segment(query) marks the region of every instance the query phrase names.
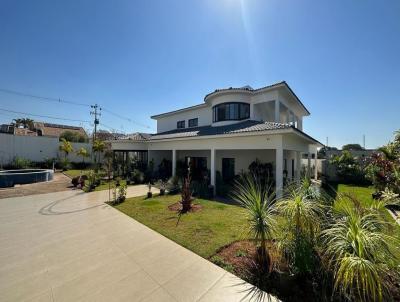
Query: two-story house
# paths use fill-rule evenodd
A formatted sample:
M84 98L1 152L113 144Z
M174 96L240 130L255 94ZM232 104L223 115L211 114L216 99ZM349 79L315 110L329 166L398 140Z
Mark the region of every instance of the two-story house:
M189 160L198 165L202 165L210 171L210 183L215 187L217 170L225 177L248 170L249 165L255 160L272 164L276 181L276 188L278 195L282 190L284 176L291 180L299 179L303 154L308 154L310 168L310 153L316 154L316 149L323 145L310 136L303 132L303 117L311 114L285 81L271 85L256 89L249 86L238 88L219 89L205 96L203 103L193 106L152 116L157 122L157 133L148 137L134 136L130 139L112 141L112 147L117 152L125 152L127 157L132 152L138 152L149 161L153 161L155 168L164 158L172 162L172 175L175 174L177 160Z

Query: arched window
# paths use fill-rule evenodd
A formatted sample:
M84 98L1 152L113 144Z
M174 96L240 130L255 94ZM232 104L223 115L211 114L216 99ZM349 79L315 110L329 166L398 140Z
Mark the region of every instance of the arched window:
M246 103L232 102L230 103L224 103L216 105L213 108L213 122L225 121L234 120L241 120L248 119L250 116L250 105Z

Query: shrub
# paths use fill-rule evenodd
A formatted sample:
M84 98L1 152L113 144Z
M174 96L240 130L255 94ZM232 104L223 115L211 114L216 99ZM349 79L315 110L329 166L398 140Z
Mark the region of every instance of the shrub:
M84 135L79 133L67 130L60 134L60 142L63 138L64 139L70 142L78 142L83 143L88 142L88 138Z
M367 180L365 177L365 173L363 168L357 159L353 157L349 151L345 150L340 156L338 155L334 156L330 161L331 164L335 166L338 178L339 178L340 182L344 183L361 184L368 184Z
M334 290L339 292L350 301L391 301L390 288L400 280L398 268L400 264L398 250L399 240L393 237L389 231L389 223L373 210L363 208L359 201L347 200L342 197L339 201L332 221L322 233L324 251L323 255L327 264L327 268L333 272L334 282Z
M275 214L275 199L267 193L270 189L265 189L266 184L261 182L254 174L245 174L240 177L240 179L235 181L235 185L232 197L246 209L249 223L249 233L258 245L257 250L257 262L262 271L271 272L272 267L271 258L267 249L267 240L272 239L277 227L277 222Z
M131 177L134 182L134 183L139 184L140 184L144 183L145 179L145 177L144 173L137 169L134 169L131 174Z
M171 177L167 182L166 187L170 195L171 194L175 194L179 192L181 187L181 182L179 178L180 177L175 176L173 177Z
M58 163L58 167L64 171L69 170L71 167L71 165L68 159L69 158L64 158L60 159Z
M31 167L32 166L32 162L30 161L31 160L25 159L21 157L16 156L13 160L11 164L12 169L26 169Z
M314 269L314 249L316 242L316 238L319 233L322 220L324 216L324 208L322 198L313 188L308 178L304 178L300 186L293 185L288 188L284 198L278 201L276 206L278 211L286 220L281 230L282 238L279 245L289 263L292 271L298 273L312 272Z

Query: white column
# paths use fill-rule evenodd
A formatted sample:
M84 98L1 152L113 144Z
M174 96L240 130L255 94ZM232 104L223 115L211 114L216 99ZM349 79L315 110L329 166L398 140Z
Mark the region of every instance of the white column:
M313 154L315 155L314 162L315 169L314 174L314 179L317 180L318 178L318 163L317 154Z
M297 128L302 131L303 130L302 117L298 117L298 127Z
M280 122L280 104L279 100L275 100L275 122L278 123Z
M212 184L214 191L214 195L216 191L216 173L215 164L216 150L214 148L209 151L211 151L211 155L210 160L211 160L210 165L210 176L211 186Z
M297 151L296 152L296 180L299 181L300 181L301 175L301 166L302 168L301 161L301 152Z
M276 162L275 160L276 168L275 174L276 176L276 197L279 198L282 196L283 184L283 149L282 147L278 147L277 149L276 147Z
M176 151L174 148L172 151L172 175L173 177L176 176Z
M307 155L307 177L311 177L311 153L308 152Z

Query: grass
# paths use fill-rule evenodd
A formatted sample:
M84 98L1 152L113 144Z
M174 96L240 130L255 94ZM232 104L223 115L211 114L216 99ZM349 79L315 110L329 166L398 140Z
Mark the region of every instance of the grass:
M179 217L177 213L169 210L167 206L180 201L180 195L168 195L164 196L155 196L149 199L142 197L129 198L124 202L114 207L124 213L151 228L161 234L205 258L211 257L222 247L238 240L243 240L248 238L248 224L246 218L246 210L239 206L226 204L214 201L202 199L196 199L195 202L201 205L202 209L197 212L185 214ZM336 189L338 194L349 193L354 194L364 205L369 205L372 200L372 194L374 190L372 187L362 187L343 184L339 184ZM104 183L95 190L108 189L108 184ZM385 211L388 220L394 220L389 213ZM400 237L400 226L397 225L396 230Z
M78 176L80 176L82 172L83 175L85 172L91 170L89 169L72 169L70 170L64 171L63 173L71 178Z
M148 199L141 197L129 198L124 202L116 206L117 209L181 245L191 250L204 258L208 258L216 253L218 249L234 241L247 238L247 228L246 213L244 209L238 206L225 204L209 200L201 199L196 199L194 203L202 205L202 210L192 213L184 214L179 217L177 213L169 210L167 206L180 201L180 195L167 195L165 196L158 196Z
M337 194L336 198L338 198L340 194L350 194L355 196L360 202L363 206L369 206L372 202L373 201L372 194L375 190L372 186L366 187L368 186L360 186L345 184L338 184L336 190L337 190ZM394 221L394 220L390 213L386 210L382 214L385 215L385 219L388 221L393 221L395 226L395 233L396 237L400 238L400 225Z

